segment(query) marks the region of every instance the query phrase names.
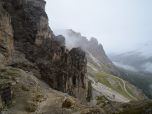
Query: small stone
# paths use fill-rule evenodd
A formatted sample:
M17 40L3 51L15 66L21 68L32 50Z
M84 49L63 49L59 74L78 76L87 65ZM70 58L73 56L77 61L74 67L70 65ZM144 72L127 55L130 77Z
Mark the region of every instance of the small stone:
M16 82L13 82L12 85L16 85Z
M15 81L18 83L21 81L17 80Z
M12 104L16 103L16 101L13 101Z

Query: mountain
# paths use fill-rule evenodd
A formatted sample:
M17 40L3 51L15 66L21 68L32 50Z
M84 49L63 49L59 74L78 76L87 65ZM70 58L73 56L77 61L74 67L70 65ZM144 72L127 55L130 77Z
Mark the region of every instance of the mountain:
M102 45L98 43L97 39L92 37L89 42L89 40L86 37L82 36L81 35L81 34L70 29L68 30L62 30L61 34L65 37L66 41L66 45L68 49L70 49L76 47L81 47L86 53L87 60L87 64L88 68L87 69L88 75L88 79L92 82L92 86L94 91L91 93L93 93L92 98L93 96L93 101L90 102L94 103L98 103L100 104L97 98L103 96L108 100L120 102L128 102L132 100L140 100L148 98L143 94L141 90L132 85L128 82L124 80L113 75L113 74L118 75L119 75L119 72L113 68L115 68L115 67L113 63L111 61L107 56L104 50Z
M121 74L118 76L124 79L142 90L149 98L152 98L152 90L151 86L152 82L152 70L151 72L152 64L152 56L150 52L151 51L151 47L150 43L146 43L148 44L141 45L137 50L124 53L118 54L108 54L108 56L113 62L117 67L113 68Z
M60 30L60 32L55 34L62 34L66 39L66 46L69 50L74 47L79 47L86 52L87 59L88 63L89 66L93 65L96 70L101 71L108 72L106 73L111 73L111 72L115 73L112 68L113 64L109 58L107 56L104 50L102 45L98 43L97 39L93 37L89 41L86 37L82 36L81 35L79 32L76 32L71 29L67 29L69 30Z
M85 47L78 45L74 46L69 49L67 49L65 45L68 39L61 35L55 36L48 24L48 17L45 11L45 6L46 2L43 0L0 0L0 72L0 114L66 114L79 114L86 113L84 114L101 113L119 113L119 111L131 111L138 112L139 108L143 112L151 112L152 101L147 98L138 88L123 80L111 74L118 74L114 69L114 65L107 56L101 44L98 45L98 41L93 37L89 42L84 38L83 40L76 37L76 43L83 43ZM71 34L70 38L73 39L73 34L77 35L77 33L75 32ZM138 104L143 103L142 106Z
M130 67L130 70L139 71L151 72L152 64L152 58L151 49L152 49L151 45L147 43L148 44L145 44L141 46L136 50L131 51L129 52L117 54L108 54L108 57L114 62L118 65L127 65L126 68L127 70L127 66L129 66L133 68L131 69ZM124 67L125 69L125 66Z
M4 104L9 104L13 102L12 96L14 96L16 104L14 108L17 108L17 105L21 105L21 101L26 103L16 110L20 111L20 108L25 108L23 112L26 111L26 105L30 107L30 105L34 106L34 109L29 109L29 110L35 111L38 104L39 103L32 99L40 94L40 97L45 95L42 90L40 90L32 84L40 85L35 81L37 77L38 78L44 81L56 90L61 91L79 99L86 99L88 90L87 67L87 62L85 53L82 49L78 48L74 48L69 51L66 50L65 42L65 38L62 36L55 36L52 31L48 25L48 19L47 15L45 11L45 6L46 2L43 0L0 0L0 35L0 63L1 67L0 74L0 78L3 80L0 80L0 101L5 102ZM21 98L20 96L23 91L29 91L26 95L24 94ZM36 77L32 79L30 77L30 73L25 72L29 72ZM27 96L30 99L22 99ZM13 108L8 111L13 111ZM34 92L34 89L38 90ZM36 94L32 94L32 90L34 93Z

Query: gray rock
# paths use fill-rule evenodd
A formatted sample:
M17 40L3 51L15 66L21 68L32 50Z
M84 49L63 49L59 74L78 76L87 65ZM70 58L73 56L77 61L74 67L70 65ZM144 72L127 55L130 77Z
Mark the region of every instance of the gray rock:
M8 1L4 1L3 5L5 9L9 14L11 19L11 23L14 33L14 44L15 52L12 58L11 66L20 68L29 72L32 71L37 77L41 78L45 81L52 87L60 91L65 92L73 96L84 100L87 96L88 83L87 82L87 66L86 68L87 61L85 56L85 52L78 48L73 48L70 52L66 52L65 42L65 38L61 35L55 36L51 30L48 23L48 17L45 11L45 6L46 2L43 0L10 0Z

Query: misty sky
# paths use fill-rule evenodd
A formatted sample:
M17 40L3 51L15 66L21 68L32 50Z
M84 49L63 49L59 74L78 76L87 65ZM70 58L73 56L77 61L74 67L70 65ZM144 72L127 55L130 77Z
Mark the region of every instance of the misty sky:
M113 53L117 52L124 51L135 48L142 45L147 44L152 41L152 0L46 0L47 4L46 5L46 11L48 15L49 19L49 24L52 30L55 32L59 29L72 29L77 32L81 32L81 35L86 36L89 40L92 36L93 37L97 38L98 40L103 46L107 54L108 53Z

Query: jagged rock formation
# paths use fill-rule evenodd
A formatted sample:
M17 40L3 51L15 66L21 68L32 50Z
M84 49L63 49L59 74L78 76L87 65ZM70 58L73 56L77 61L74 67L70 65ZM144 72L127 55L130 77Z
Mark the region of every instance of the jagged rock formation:
M82 36L81 35L81 34L74 31L70 29L68 30L66 30L63 32L66 39L66 45L68 49L70 49L74 47L80 47L85 51L90 53L96 57L99 61L105 64L110 66L111 64L112 66L112 62L111 61L107 56L104 50L102 45L98 43L97 39L92 37L90 40L90 42L86 37Z
M89 41L86 37L85 37L81 35L81 34L74 31L70 29L66 30L60 30L60 33L58 34L63 34L61 35L65 36L66 40L66 45L69 50L72 48L79 47L81 47L84 52L85 50L87 59L88 63L87 61L87 66L92 67L96 71L105 72L107 73L116 75L118 73L114 70L113 66L114 66L110 59L107 56L104 50L102 45L98 43L97 39L92 37Z
M81 99L85 99L87 96L88 83L87 80L87 71L86 67L87 61L85 57L85 53L79 48L75 48L70 51L67 51L65 45L65 38L62 36L55 36L48 25L48 19L47 15L45 11L45 6L46 2L43 0L6 0L0 3L3 3L3 8L9 13L5 14L8 18L4 19L2 17L1 21L7 23L6 27L10 27L3 31L10 35L7 37L0 38L1 39L7 40L6 43L0 44L0 53L5 54L2 50L6 49L9 51L5 53L9 55L11 59L13 59L9 65L23 69L28 71L32 71L35 75L44 80L52 87L56 89L74 96ZM15 51L13 48L13 41L14 45ZM12 32L14 30L14 37ZM7 48L4 46L9 46ZM11 28L12 25L13 30ZM12 52L14 51L14 55ZM2 4L1 7L2 9Z

